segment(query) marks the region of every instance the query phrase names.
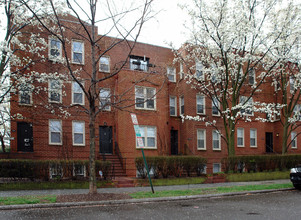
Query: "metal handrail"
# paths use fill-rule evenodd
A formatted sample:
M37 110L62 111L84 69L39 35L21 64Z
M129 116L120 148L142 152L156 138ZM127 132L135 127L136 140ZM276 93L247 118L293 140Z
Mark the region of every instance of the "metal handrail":
M122 156L117 142L115 142L115 154L117 155L123 170L125 171L126 165L126 158L123 158Z

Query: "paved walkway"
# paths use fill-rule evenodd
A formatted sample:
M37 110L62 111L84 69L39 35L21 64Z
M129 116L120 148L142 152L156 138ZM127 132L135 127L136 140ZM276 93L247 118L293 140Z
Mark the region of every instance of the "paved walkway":
M154 186L155 193L156 191L173 190L183 190L187 189L206 188L224 186L228 186L251 185L273 184L280 183L278 184L286 183L290 183L290 179L286 179L282 180L273 180L263 181L241 182L229 182L225 183L203 184L192 184L184 185L162 186ZM57 195L80 194L84 194L88 193L88 189L75 189L53 190L31 190L9 191L3 191L2 192L0 188L0 197L10 197L30 195ZM102 188L98 189L98 193L129 193L141 191L151 191L151 187L129 187L125 188Z

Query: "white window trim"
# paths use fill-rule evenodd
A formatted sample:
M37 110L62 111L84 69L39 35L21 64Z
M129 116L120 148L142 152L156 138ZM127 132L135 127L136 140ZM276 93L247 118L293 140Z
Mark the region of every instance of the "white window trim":
M172 75L174 79L175 80L170 80L168 76L168 79L171 83L172 82L176 82L176 68L174 67L169 67L171 66L167 67L167 76Z
M85 122L83 121L72 121L72 140L73 146L85 146ZM82 132L83 136L83 143L79 144L80 143L75 143L74 141L75 139L74 134L75 136L74 128L74 123L82 123L83 125L83 134ZM82 133L77 133L80 134Z
M244 128L237 128L237 147L245 147L245 135ZM242 138L243 141L241 142L243 142L242 145L239 145L238 142L238 138ZM238 130L242 130L242 137L239 137L238 134Z
M103 57L99 58L99 71L101 72L110 73L110 57L108 56L101 56ZM101 69L101 61L100 63L101 58L107 58L109 63L108 66L108 70L106 71Z
M170 113L170 117L171 116L177 116L177 96L170 96L169 102L169 106L171 107L170 103L170 99L173 98L174 98L175 102L175 106L173 106L175 109L175 114L173 115Z
M156 111L156 89L152 87L136 86L135 89L135 109L148 110L152 111ZM136 94L136 89L138 88L142 88L143 90L144 100L143 105L144 103L144 107L137 107L136 102L137 97ZM147 108L147 89L153 89L154 91L154 95L152 99L154 100L154 108Z
M220 103L216 97L215 98L217 101L216 105L217 104L216 108L217 107L218 114L214 114L213 111L213 107L215 107L213 98L211 101L212 101L212 116L220 116L220 110L219 112L220 107Z
M139 147L137 144L137 138L135 135L136 149L142 149L140 148L147 149L157 149L157 128L156 126L146 125L139 125L139 128L140 130L144 128L144 133L146 136L144 136L145 140L145 144L147 144L147 130L146 128L151 127L155 128L155 147L143 146L145 147Z
M199 80L204 80L205 79L204 72L204 66L202 62L198 60L196 60L195 63L195 77ZM199 78L197 72L199 68L197 68L197 66L201 66L202 76L200 77Z
M200 94L197 94L196 97L196 113L200 115L205 115L206 113L205 98L205 96ZM198 97L202 97L203 99L203 104L204 108L203 109L203 113L198 113L198 107L197 109L198 103Z
M56 119L49 119L48 129L49 131L49 145L62 145L62 120ZM51 134L50 125L50 121L59 121L61 126L60 129L61 127L60 136L60 142L51 142Z
M197 146L197 150L206 150L206 129L197 129ZM199 132L198 131L203 131L204 133L204 148L199 148L198 144L198 140L200 140L199 136Z
M51 164L49 168L49 173L50 179L52 179L56 177L57 176L58 176L57 172L55 173L54 174L54 170L52 166L55 164ZM63 169L61 165L57 165L56 170L56 172L58 168L59 169L61 170L61 174L60 177L63 177Z
M212 171L213 173L217 173L221 172L221 163L213 163L212 166ZM214 165L219 165L219 171L218 172L214 172Z
M257 129L253 128L251 128L250 131L250 147L253 148L257 148ZM251 145L251 131L255 131L255 145Z
M74 88L73 90L74 86L74 83L78 83L76 81L72 81L72 96L71 94L72 98L71 96L72 100L72 104L75 105L85 105L85 99L84 92L81 88L82 99L82 103L75 103L74 100ZM84 82L82 82L83 87L84 86Z
M244 103L246 99L247 100L249 98L248 102L245 104L249 104L251 102L253 106L254 100L253 102L253 97L250 97L250 98L246 96L240 96L239 101L239 103L243 103L242 102ZM254 114L253 110L251 114L247 113L247 109L241 109L240 111L241 113L241 110L244 110L244 113L242 113L246 116L254 116Z
M77 40L73 39L71 44L72 46L71 51L72 55L71 53L72 59L72 63L75 64L79 64L84 65L84 61L85 61L84 57L85 53L84 46L84 42L80 40ZM80 63L81 62L76 62L74 59L73 43L73 42L77 42L82 44L82 62Z
M293 131L292 133L291 131L291 148L293 149L297 149L297 133ZM293 147L293 142L295 142L295 147ZM293 135L294 133L294 136ZM294 138L294 141L293 139Z
M26 106L32 106L33 102L32 95L33 94L32 91L29 91L28 94L30 97L30 103L29 104L23 103L21 103L21 96L22 90L19 90L18 93L18 101L19 99L18 103L19 105Z
M184 72L183 67L183 63L180 63L180 73L179 71L180 80L184 78Z
M99 105L102 111L111 111L111 105L106 105L104 108L101 104L101 101L104 100L107 102L111 103L111 93L111 89L107 88L102 88L100 89L99 98ZM101 97L101 90L108 91L109 93L109 97L110 95L109 99L108 97Z
M184 95L182 95L181 97L180 95L179 102L179 109L180 115L184 115L185 111L185 102ZM182 107L181 109L182 105L182 97L183 99L184 112L182 112Z
M76 175L75 170L75 164L73 164L73 174L74 178L76 176L80 176L86 177L86 167L83 163L81 166L83 166L84 172L83 174L77 175ZM79 165L81 164L76 164Z
M252 68L249 70L248 77L248 81L249 85L253 85L256 84L256 73L254 68ZM253 81L255 82L251 83L250 82L250 77L252 73L253 77Z
M49 60L54 60L58 58L61 58L62 56L62 43L57 39L55 37L49 36L48 41L48 56ZM59 52L61 54L57 57L53 57L51 54L51 40L55 40L60 42L60 48Z
M212 133L212 147L213 151L220 151L221 149L221 135L217 130L213 130ZM214 137L213 139L214 135L213 136L214 132L216 132L218 134L219 148L214 148Z
M49 79L48 84L48 97L49 103L62 103L62 81L58 79L57 80L55 79ZM56 91L57 90L60 96L60 100L58 101L52 101L51 98L51 93L52 91ZM51 89L51 81L54 80L59 81L60 87L59 89Z

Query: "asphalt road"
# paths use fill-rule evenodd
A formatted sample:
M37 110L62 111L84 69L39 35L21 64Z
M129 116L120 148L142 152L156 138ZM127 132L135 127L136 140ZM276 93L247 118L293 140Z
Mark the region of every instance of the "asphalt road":
M242 196L224 197L219 198L203 199L184 201L162 202L135 204L115 205L88 207L62 208L36 209L0 211L0 219L56 219L104 219L108 220L113 219L154 219L158 220L165 219L169 219L173 220L178 219L246 219L283 219L287 220L292 219L301 219L301 191L293 190L288 191L260 194L255 194Z

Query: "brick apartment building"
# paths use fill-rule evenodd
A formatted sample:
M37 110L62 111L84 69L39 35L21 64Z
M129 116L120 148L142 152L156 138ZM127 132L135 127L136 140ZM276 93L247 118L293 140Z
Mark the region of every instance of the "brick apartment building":
M123 172L128 176L136 176L135 158L141 156L141 150L137 148L135 133L131 119L130 112L136 113L145 143L145 156L166 155L195 155L204 157L208 159L206 173L222 171L221 159L227 156L227 145L213 127L206 126L205 122L187 121L182 121L180 114L194 115L205 115L217 121L217 126L222 130L223 125L220 117L212 105L211 101L200 94L188 85L182 75L182 66L173 63L174 55L171 49L142 43L138 43L128 57L128 50L124 42L104 55L99 62L99 77L105 76L113 71L120 63L128 58L127 65L115 76L100 83L101 90L99 98L99 105L103 107L96 120L96 126L97 160L112 160L116 168L117 175ZM71 116L65 118L59 110L59 106L87 105L84 94L75 82L68 80L49 79L47 83L37 83L49 89L34 93L20 91L12 95L11 108L11 114L21 113L25 117L11 122L11 150L9 154L0 155L0 158L45 159L66 159L87 160L89 156L89 137L88 116L75 107L67 109ZM276 121L264 123L256 121L249 122L241 121L237 125L235 150L237 155L258 155L274 152L281 152L282 128L280 122ZM90 71L89 59L90 49L86 42L70 31L67 35L70 41L67 51L72 57L71 63L74 68L82 68L81 76L84 80L89 78L85 74ZM67 72L60 65L50 60L45 62L36 64L34 68L38 72ZM43 37L49 42L49 50L45 52L44 56L62 56L60 42L45 33ZM271 84L266 84L261 94L254 96L254 100L278 101ZM102 46L110 45L115 39L106 37L101 42ZM295 141L295 147L288 150L295 153L300 152L297 147L298 137ZM113 99L119 99L122 94L124 99L112 107ZM123 171L118 169L121 164L125 166ZM84 85L89 86L88 80ZM51 106L58 107L52 110Z

